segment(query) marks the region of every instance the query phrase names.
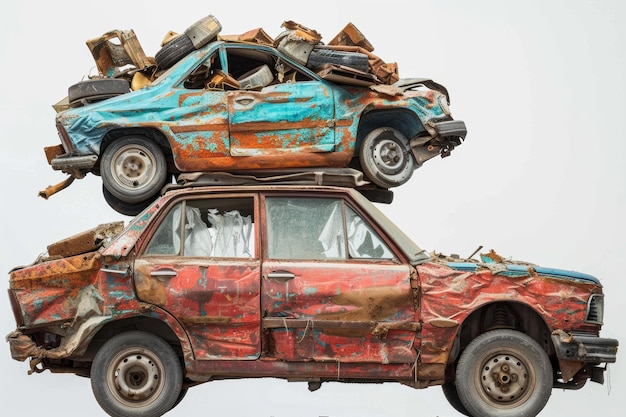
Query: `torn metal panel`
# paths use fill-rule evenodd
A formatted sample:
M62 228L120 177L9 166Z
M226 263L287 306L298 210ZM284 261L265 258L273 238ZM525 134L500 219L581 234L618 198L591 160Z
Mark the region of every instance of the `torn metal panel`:
M57 256L66 257L83 253L94 251L107 242L111 240L121 232L125 223L121 222L115 222L103 224L79 234L77 234L50 245L47 248L49 256L53 257Z
M270 46L274 45L275 41L271 36L267 34L263 28L256 28L237 35L220 35L219 38L224 41L231 42L246 42Z
M338 45L349 46L357 46L362 48L369 52L373 52L374 48L372 45L356 26L353 23L349 22L335 37L328 42L328 45L334 46Z
M121 72L126 71L128 66L134 66L134 70L141 70L155 65L153 58L148 58L145 54L141 45L133 30L114 30L107 32L101 36L86 41L87 46L92 54L99 72L102 77L117 77Z

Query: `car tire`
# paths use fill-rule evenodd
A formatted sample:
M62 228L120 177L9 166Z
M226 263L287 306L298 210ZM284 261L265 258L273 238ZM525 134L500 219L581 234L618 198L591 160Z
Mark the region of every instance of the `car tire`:
M450 405L457 411L462 414L466 416L471 416L461 401L459 397L456 385L452 382L449 381L444 383L441 387L444 395Z
M141 202L135 203L127 203L119 199L112 195L108 189L104 185L102 186L103 196L105 201L112 209L121 214L134 217L140 213L154 201L159 195L159 192L151 198L145 200Z
M131 417L148 416L161 416L170 410L175 404L180 395L182 384L182 369L180 361L172 347L162 339L150 333L139 331L129 331L115 336L106 341L95 355L90 374L93 394L102 409L112 416L127 416Z
M551 363L546 353L536 341L521 332L503 329L490 331L475 338L465 349L461 355L456 368L456 378L455 382L460 400L471 416L497 417L535 416L543 409L551 394L553 378Z
M172 406L170 410L175 408L176 406L180 404L180 403L186 395L188 391L188 388L182 388L180 391L179 395L176 400L174 404Z
M386 127L375 129L364 138L359 149L359 161L363 171L370 181L384 189L399 186L407 182L411 178L412 174L416 167L415 161L412 155L406 136L396 129Z
M86 80L73 85L68 88L68 100L71 107L79 107L86 103L98 101L102 100L130 92L130 84L126 79L110 78Z
M112 195L123 202L132 204L144 202L157 194L165 184L167 177L167 163L162 150L156 143L143 136L137 135L131 135L117 139L104 149L100 163L100 173L105 187Z
M194 50L193 43L187 34L183 33L173 38L171 41L167 43L156 53L154 58L157 64L160 69L167 69Z
M307 67L314 70L318 70L327 64L349 67L364 72L368 72L369 66L369 59L367 55L361 53L340 51L329 49L314 48L309 54L307 62Z

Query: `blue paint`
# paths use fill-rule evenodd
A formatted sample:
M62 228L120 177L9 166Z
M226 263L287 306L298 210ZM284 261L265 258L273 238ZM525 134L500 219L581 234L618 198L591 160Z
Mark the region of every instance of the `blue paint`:
M412 91L403 96L390 97L364 88L348 88L322 79L316 74L272 48L261 45L225 43L219 41L208 44L184 57L151 84L141 89L77 108L72 108L57 114L57 121L67 132L71 143L73 156L100 155L102 141L113 129L144 128L159 130L171 144L175 164L180 166L188 159L229 156L255 156L263 153L264 146L253 146L255 136L260 144L270 140L275 148L296 155L302 154L305 161L309 152L339 152L352 154L357 145L356 138L362 114L370 110L385 110L394 109L411 114L415 122L410 128L413 134L419 133L430 120L446 117L438 101L443 94L433 90L426 93ZM260 91L227 91L184 88L184 82L192 71L218 54L224 70L228 71L227 52L229 48L250 49L266 52L291 65L311 78L307 81L273 84ZM177 155L178 148L185 150Z
M303 289L303 294L308 296L316 294L318 292L317 288L313 287L307 287Z
M495 272L497 275L501 275L513 277L531 276L527 269L532 268L539 275L571 280L586 281L591 282L597 285L601 285L600 281L595 276L574 271L536 266L532 265L505 264L506 271ZM463 271L476 272L481 265L476 263L468 262L449 262L445 264L453 269ZM496 263L491 260L483 263Z

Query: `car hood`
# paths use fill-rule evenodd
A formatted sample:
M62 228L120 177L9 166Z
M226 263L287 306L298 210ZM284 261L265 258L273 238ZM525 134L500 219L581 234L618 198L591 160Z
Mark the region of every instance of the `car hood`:
M437 256L442 261L449 267L456 270L475 272L483 268L488 268L493 274L515 277L520 277L538 275L559 279L574 281L581 281L595 284L601 286L599 279L592 275L570 270L561 269L541 266L527 262L508 260L503 258L493 251L486 254L480 254L480 261L465 259L461 259L455 260L454 258Z

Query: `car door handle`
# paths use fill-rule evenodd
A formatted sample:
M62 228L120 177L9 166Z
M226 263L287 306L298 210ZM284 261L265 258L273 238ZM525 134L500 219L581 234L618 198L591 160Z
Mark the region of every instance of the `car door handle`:
M295 274L292 273L287 271L276 271L268 273L267 278L275 280L279 282L286 282L290 280L295 278Z
M241 97L243 98L239 98L235 99L235 102L243 106L247 106L253 102L254 102L254 99L249 97Z
M177 272L173 270L169 269L162 269L160 270L156 270L151 272L150 275L160 280L170 279L176 276L177 276Z

